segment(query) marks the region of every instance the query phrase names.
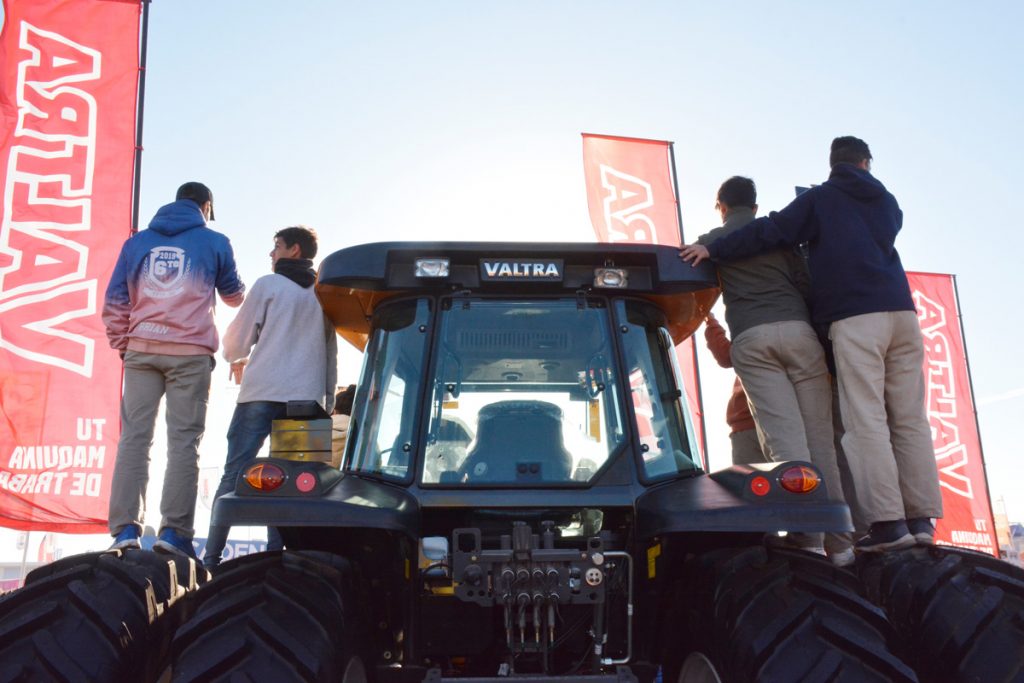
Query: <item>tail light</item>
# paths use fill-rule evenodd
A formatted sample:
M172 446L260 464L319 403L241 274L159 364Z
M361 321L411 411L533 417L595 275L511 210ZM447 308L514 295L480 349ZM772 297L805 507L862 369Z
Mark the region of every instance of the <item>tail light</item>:
M814 469L804 466L794 466L783 471L779 479L780 484L784 489L793 493L809 493L815 490L819 485L821 480L819 475Z
M262 463L251 466L245 473L244 479L252 488L262 491L272 491L277 489L285 482L286 476L282 468L276 465L269 463Z
M756 476L750 482L750 488L753 493L758 496L766 496L770 491L771 485L768 479L763 476Z

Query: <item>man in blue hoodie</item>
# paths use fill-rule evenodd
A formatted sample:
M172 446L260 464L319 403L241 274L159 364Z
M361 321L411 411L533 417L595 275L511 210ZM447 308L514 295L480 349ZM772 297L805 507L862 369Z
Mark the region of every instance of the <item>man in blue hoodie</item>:
M230 242L225 236L206 227L213 218L213 195L206 185L188 181L177 190L176 201L160 208L148 228L125 241L106 292L103 317L111 347L119 351L124 363L124 386L121 404L121 431L111 490L108 525L115 539L112 548L138 548L143 521L150 449L160 400L166 393L167 462L161 499L161 525L155 549L195 557L192 539L198 476L198 446L204 431L211 375L219 342L214 320L215 291L228 306L241 306L245 289L238 275Z
M836 363L841 416L845 431L842 441L855 490L845 494L870 526L867 534L854 545L859 552L881 552L934 541L933 518L942 517L941 495L930 429L925 411L922 339L912 296L894 241L902 225L903 214L895 198L870 173L872 157L866 142L850 135L833 139L830 156L831 173L828 181L805 192L780 211L758 219L706 246L694 244L683 247L680 257L696 265L706 258L729 262L769 250L808 243L811 284L810 299L812 320L829 331Z

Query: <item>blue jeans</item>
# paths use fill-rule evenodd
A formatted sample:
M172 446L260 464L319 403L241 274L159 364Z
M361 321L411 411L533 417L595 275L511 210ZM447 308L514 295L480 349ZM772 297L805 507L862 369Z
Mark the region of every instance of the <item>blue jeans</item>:
M272 420L285 418L287 404L282 402L255 401L237 404L227 434L228 447L224 473L214 497L213 503L226 494L234 491L239 475L257 456L272 428ZM207 568L218 565L231 527L215 525L211 521L203 563ZM276 528L268 527L268 551L283 549L283 541Z

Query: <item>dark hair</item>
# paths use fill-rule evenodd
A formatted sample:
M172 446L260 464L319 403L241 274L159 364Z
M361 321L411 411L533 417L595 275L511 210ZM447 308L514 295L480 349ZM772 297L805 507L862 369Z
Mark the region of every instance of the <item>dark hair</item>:
M190 181L183 184L178 188L175 199L178 201L185 199L193 200L200 208L208 201L210 202L210 220L214 220L213 205L213 197L212 192L207 186L202 183L194 181Z
M851 136L836 137L833 141L832 140L829 161L831 168L840 163L844 163L859 164L865 160L870 161L872 157L870 150L866 142L858 138Z
M291 226L283 229L277 232L273 237L280 238L288 248L297 244L300 246L300 253L302 258L311 259L315 257L317 252L317 235L313 229L303 226Z
M740 176L734 176L722 183L718 191L717 201L730 207L744 207L753 208L756 204L757 198L756 185L752 179Z
M334 413L337 414L351 415L353 402L356 386L352 384L347 387L340 390L336 393L335 400Z

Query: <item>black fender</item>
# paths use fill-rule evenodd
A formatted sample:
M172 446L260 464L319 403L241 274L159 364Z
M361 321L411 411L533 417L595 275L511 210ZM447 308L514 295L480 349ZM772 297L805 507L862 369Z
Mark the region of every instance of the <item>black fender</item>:
M342 474L328 466L313 467L308 463L297 463L275 459L260 460L256 462L272 462L289 472L288 483L295 480L294 471L313 472L321 479L319 485L305 494L285 487L273 492L259 492L240 479L236 492L219 498L213 509L213 524L231 526L328 527L376 529L401 533L412 538L418 538L421 524L420 507L416 498L403 488L378 481Z
M735 465L712 474L674 480L651 488L638 497L636 503L638 531L642 540L677 532L790 532L853 531L849 509L845 503L829 499L823 484L809 493L791 493L780 485L782 473L797 465L816 470L811 463L793 461L761 465Z

